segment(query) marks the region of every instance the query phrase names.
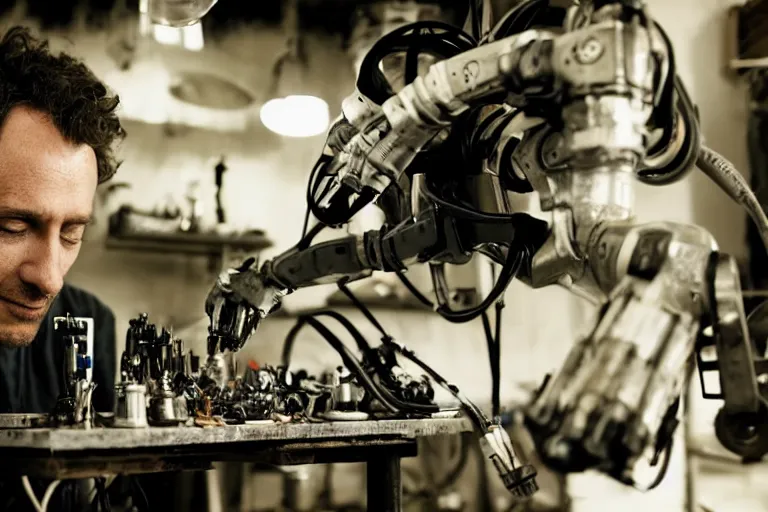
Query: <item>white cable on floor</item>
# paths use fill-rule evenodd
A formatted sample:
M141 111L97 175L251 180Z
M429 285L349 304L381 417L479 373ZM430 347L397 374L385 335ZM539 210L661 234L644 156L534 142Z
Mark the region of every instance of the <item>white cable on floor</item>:
M21 477L24 489L28 496L32 504L34 509L38 512L42 511L40 502L37 499L32 488L28 477L25 475Z
M59 479L51 483L47 488L43 497L41 505L41 512L47 512L48 505L53 496L54 492L60 483Z
M42 502L39 502L32 488L29 478L26 475L21 477L23 486L33 506L37 512L47 512L48 505L56 489L60 483L60 480L53 481L47 488L43 496Z

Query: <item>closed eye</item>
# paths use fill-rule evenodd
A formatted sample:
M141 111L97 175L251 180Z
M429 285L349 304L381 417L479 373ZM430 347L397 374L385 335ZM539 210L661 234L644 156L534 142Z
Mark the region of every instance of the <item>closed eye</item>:
M8 218L4 219L0 219L0 231L9 234L21 234L25 232L29 229L29 225L26 221L19 219Z
M76 245L82 242L83 237L86 225L84 224L73 224L64 228L61 233L61 237L64 242L72 245Z

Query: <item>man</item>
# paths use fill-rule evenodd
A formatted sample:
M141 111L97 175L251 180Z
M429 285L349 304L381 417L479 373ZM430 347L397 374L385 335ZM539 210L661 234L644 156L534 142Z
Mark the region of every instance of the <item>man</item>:
M112 177L117 167L112 145L125 136L115 112L119 100L80 62L69 56L52 54L45 43L35 39L24 29L16 27L7 32L0 42L0 413L46 413L52 410L61 391L63 350L53 339L53 317L70 313L74 316L94 317L96 327L94 347L94 408L98 411L112 410L115 364L115 333L114 314L91 294L64 284L63 279L79 254L84 231L91 218L96 185ZM16 486L7 481L0 485L0 509L6 510L29 505L18 503Z

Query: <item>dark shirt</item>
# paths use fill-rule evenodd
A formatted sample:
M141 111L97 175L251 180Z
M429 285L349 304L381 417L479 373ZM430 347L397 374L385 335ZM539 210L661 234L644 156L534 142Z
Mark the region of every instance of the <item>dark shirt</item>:
M59 316L89 317L94 319L93 380L97 385L92 398L95 411L113 411L116 358L115 317L111 310L94 296L73 286L65 285L55 300L42 323L35 340L29 346L16 348L0 346L0 413L50 413L63 389L63 347L55 341L53 334L53 318ZM22 488L20 477L0 479L0 510L18 512L34 511ZM64 512L79 509L74 504L81 500L76 481L64 481L57 489L53 496L48 509ZM48 483L31 478L31 484L40 501Z
M93 406L96 411L113 411L116 356L115 317L111 310L94 296L75 287L65 284L42 323L35 340L26 347L12 347L0 346L0 413L50 413L62 391L64 346L56 342L53 333L53 317L70 315L78 317L94 318L93 377L96 387L93 393Z

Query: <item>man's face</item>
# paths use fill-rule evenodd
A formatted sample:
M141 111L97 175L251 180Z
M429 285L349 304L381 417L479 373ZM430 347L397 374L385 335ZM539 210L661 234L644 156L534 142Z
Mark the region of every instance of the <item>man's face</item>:
M63 279L78 255L84 230L91 217L93 200L97 184L97 162L93 149L86 145L75 145L65 139L45 114L27 107L14 107L0 129L0 345L23 346L32 342L53 300L63 286Z

